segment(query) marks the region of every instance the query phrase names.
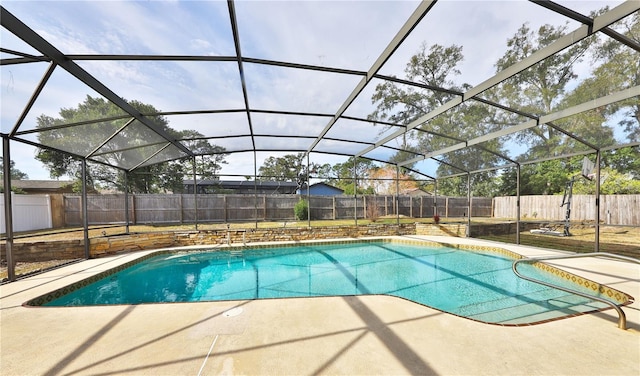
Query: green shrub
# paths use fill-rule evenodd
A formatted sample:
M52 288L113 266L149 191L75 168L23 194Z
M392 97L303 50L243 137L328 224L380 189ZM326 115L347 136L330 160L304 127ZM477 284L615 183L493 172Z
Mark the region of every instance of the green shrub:
M308 206L308 202L305 200L301 199L294 207L294 211L296 219L299 220L307 220L308 218L309 213Z

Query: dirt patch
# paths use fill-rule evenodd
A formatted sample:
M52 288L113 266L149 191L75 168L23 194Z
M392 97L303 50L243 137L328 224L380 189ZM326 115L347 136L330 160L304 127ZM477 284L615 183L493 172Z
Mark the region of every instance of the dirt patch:
M39 273L43 271L48 270L64 265L78 261L76 260L47 260L49 261L31 262L27 263L23 262L17 262L15 268L15 272L16 276L23 277ZM7 265L5 260L2 260L2 263L0 265L0 282L4 282L8 280L8 270Z
M520 233L520 244L544 248L556 249L583 253L595 251L595 239L596 233L594 225L572 225L570 229L571 236L553 236L541 234L535 234L525 231ZM598 251L618 254L630 257L640 258L640 227L601 226L599 233L599 247ZM516 242L516 233L511 234L486 236L481 237L482 239L493 240L512 244ZM562 234L564 227L558 226L549 228Z

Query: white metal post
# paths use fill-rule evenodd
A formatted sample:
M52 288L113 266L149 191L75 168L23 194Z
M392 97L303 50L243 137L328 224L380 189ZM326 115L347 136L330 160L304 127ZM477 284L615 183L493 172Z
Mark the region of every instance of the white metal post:
M399 166L400 165L396 164L396 180L395 178L396 184L396 220L398 226L400 222L399 203Z
M468 209L467 226L467 230L466 237L470 237L471 229L471 207L472 201L471 203L472 198L470 173L467 173L467 180L468 200Z
M354 180L354 216L355 226L357 227L358 223L357 212L357 160L354 156L354 168L353 172Z
M81 168L82 166L82 204L83 222L84 238L84 242L85 258L88 259L90 258L90 252L88 230L88 205L87 200L88 200L86 183L87 177L87 166L86 159L82 159Z
M13 258L13 219L12 206L11 187L10 164L11 164L10 153L9 138L3 134L3 169L4 191L4 205L6 241L5 243L6 257L8 268L8 277L10 281L15 281L16 278L15 273L15 264Z
M516 244L520 244L520 224L521 224L520 220L521 210L520 197L521 189L520 185L521 171L521 167L519 163L516 167L517 169L516 183L517 187L516 186L517 191L516 208Z
M311 227L311 210L310 191L310 172L309 165L310 167L309 158L309 153L307 153L307 182L307 211L308 223L308 227Z
M600 220L600 193L601 185L600 187L601 169L601 151L597 149L596 156L596 189L595 196L596 194L595 209L595 252L599 252L599 242L600 238L599 234L600 228L599 224Z
M197 198L198 200L197 191L197 175L196 158L194 155L192 158L193 167L192 171L193 175L194 186L193 184L194 190L194 213L195 229L197 232L198 228L198 205Z
M129 205L128 184L128 173L125 169L124 174L124 197L125 203L124 201L125 215L125 233L129 235L129 224L130 220L129 213Z

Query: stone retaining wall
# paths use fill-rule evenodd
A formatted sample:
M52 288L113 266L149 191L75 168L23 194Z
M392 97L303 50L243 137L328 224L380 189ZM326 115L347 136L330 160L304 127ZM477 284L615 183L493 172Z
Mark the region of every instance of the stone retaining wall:
M283 228L214 230L204 231L136 233L95 238L90 239L90 257L97 257L124 252L179 246L254 243L272 241L292 241L401 235L432 235L466 237L467 223L432 224L426 223L409 223L397 225L375 224L363 226L331 226L306 228ZM19 242L13 243L13 254L16 262L29 262L85 258L83 240L54 240L56 241ZM501 223L495 224L471 225L471 236L511 233L515 233L515 223ZM0 243L0 259L5 260L5 245ZM537 224L521 224L521 230L528 231L527 227L536 228Z
M23 242L13 244L12 250L13 258L16 262L34 262L52 260L70 260L84 257L84 247L81 240L59 240L55 241ZM0 245L0 259L4 262L6 259L6 245L4 243Z
M162 248L176 246L176 233L172 232L156 232L152 233L134 233L90 239L90 256L94 258L116 253Z
M475 237L491 235L496 235L515 234L517 226L515 222L509 222L505 223L499 223L476 225L472 224L471 229L471 236ZM540 228L540 223L520 223L520 232L527 231L534 229Z
M465 237L466 232L466 223L439 224L416 223L416 235L443 236Z
M250 243L272 241L295 241L340 238L355 238L373 236L411 235L416 233L416 224L384 225L374 225L363 226L333 226L306 228L278 228L258 229L173 232L135 233L124 235L110 236L90 239L90 254L92 258L124 252L179 246ZM32 262L59 259L73 259L84 258L84 246L82 240L58 240L42 242L18 242L13 244L13 257L16 262ZM5 245L0 243L0 258L5 260Z
M388 225L346 226L332 226L305 228L279 228L213 231L199 231L176 233L176 245L180 246L210 244L230 244L275 241L295 241L342 238L355 238L372 236L412 235L416 233L416 224Z
M432 224L426 223L416 223L416 235L446 236L466 237L467 223ZM515 234L516 230L516 222L507 222L505 223L494 223L472 224L470 230L470 237L478 237L490 235L494 235ZM529 230L539 228L541 224L533 223L520 223L520 232Z

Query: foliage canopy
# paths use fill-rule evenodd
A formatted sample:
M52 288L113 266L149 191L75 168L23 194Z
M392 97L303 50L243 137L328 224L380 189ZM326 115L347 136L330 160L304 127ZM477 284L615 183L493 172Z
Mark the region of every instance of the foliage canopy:
M92 187L96 185L109 189L125 190L125 180L131 193L154 193L164 191L181 192L184 178L193 174L193 160L189 157L136 168L134 173L124 174L108 165L122 166L124 171L133 166L137 166L149 158L162 147L161 138L148 128L142 126L128 116L124 116L118 107L102 98L87 96L84 102L73 108L61 108L58 118L42 115L37 118L37 127L42 130L38 135L39 142L66 151L62 152L52 149L39 148L36 157L49 171L51 178L57 178L66 175L81 179L82 156L97 155L107 164L87 164L87 184ZM170 127L164 116L150 116L149 118L155 126L178 140L189 138L187 142L199 155L195 160L197 174L204 178L214 178L224 162L225 150L208 142L198 132L189 130L177 131ZM153 106L133 100L128 103L142 113L158 113ZM146 146L141 148L126 147L132 143ZM65 124L82 124L74 126L65 126Z

